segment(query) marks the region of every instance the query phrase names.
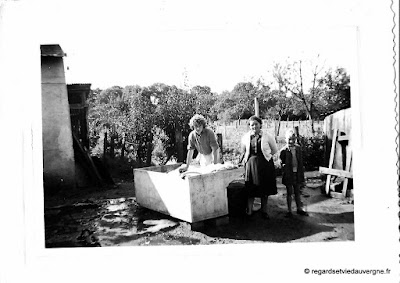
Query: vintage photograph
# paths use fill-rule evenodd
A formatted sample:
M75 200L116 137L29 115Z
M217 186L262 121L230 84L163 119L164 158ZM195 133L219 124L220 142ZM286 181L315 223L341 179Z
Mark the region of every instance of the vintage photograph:
M262 282L271 280L305 282L398 282L399 219L398 214L399 163L398 98L398 5L397 1L347 0L330 1L316 0L183 1L179 0L132 1L72 0L0 1L0 119L2 123L2 201L1 209L3 233L0 243L0 282L132 282Z
M59 42L44 42L40 45L42 102L44 218L46 248L126 246L240 244L265 243L355 241L352 163L352 134L351 69L356 62L353 52L356 36L355 28L335 27L313 31L294 28L269 28L262 25L227 28L223 26L202 22L186 26L166 17L175 13L173 4L165 3L157 13L147 18L123 17L137 8L117 5L98 11L114 18L105 25L102 17L92 17L89 26L82 22L83 32L59 33ZM90 34L100 34L110 42L81 38L90 30ZM137 21L147 24L137 28Z

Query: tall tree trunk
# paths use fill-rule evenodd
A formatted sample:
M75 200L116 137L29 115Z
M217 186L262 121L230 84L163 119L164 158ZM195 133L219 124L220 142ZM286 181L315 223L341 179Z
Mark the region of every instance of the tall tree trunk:
M314 135L315 134L314 121L311 117L311 124L312 134Z
M311 115L308 110L307 112L308 118L311 124L312 135L313 134L314 136L315 132L314 125L312 116Z

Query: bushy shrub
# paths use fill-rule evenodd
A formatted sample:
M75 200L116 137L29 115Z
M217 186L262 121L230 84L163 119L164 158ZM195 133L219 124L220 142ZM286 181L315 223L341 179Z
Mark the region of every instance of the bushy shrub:
M310 171L318 169L318 167L323 165L324 159L324 153L325 135L321 134L316 134L318 135L308 137L300 136L299 139L299 143L301 144L303 153L303 160L304 166L306 171Z
M220 161L227 162L231 162L235 164L238 164L240 157L241 153L240 152L237 148L231 148L233 149L226 148L228 149L223 149L222 154L222 160Z
M153 140L152 163L156 165L166 164L168 156L167 155L166 149L166 145L169 139L168 137L162 129L158 128L157 127Z

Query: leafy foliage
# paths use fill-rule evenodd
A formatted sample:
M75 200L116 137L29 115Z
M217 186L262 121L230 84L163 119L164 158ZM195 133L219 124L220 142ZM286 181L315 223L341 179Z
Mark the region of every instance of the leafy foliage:
M320 84L323 90L319 98L317 108L318 112L320 116L325 116L342 109L350 107L350 79L344 68L338 68L334 70L330 69L326 72L325 76L320 79Z
M299 143L301 144L303 155L303 162L305 169L309 171L317 169L321 164L324 159L324 151L325 135L318 134L310 137L299 136Z
M225 92L220 95L216 105L213 110L218 113L217 115L218 119L225 121L233 120L238 119L245 119L249 117L254 114L254 99L257 95L257 87L253 83L249 82L242 82L235 85L234 89L230 92Z
M211 87L198 85L191 88L187 85L184 89L159 83L146 87L131 85L124 87L114 86L105 90L95 89L91 91L88 98L89 108L88 116L89 136L92 153L99 155L103 154L103 144L112 145L113 150L109 155L127 156L135 161L137 166L165 163L172 158L183 160L185 156L187 144L187 138L191 130L188 124L191 117L197 113L206 117L210 123L217 120L226 121L249 118L254 112L254 98L258 99L261 118L269 118L279 122L285 119L320 118L331 113L350 106L350 79L344 68L329 69L325 71L319 64L310 65L309 69L305 68L305 63L300 60L281 64L275 64L272 69L273 81L265 83L260 79L255 82L238 82L231 91L225 91L220 94L212 92ZM308 168L312 167L320 161L322 140L317 134L313 137L303 139ZM103 140L105 133L109 134L106 141Z

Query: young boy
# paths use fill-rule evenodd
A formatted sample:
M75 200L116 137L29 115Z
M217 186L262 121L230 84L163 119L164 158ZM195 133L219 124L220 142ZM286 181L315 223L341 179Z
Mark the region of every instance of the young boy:
M286 145L281 149L280 154L280 158L282 165L282 183L286 186L287 190L287 200L288 212L285 216L289 218L292 217L292 195L294 192L297 209L297 213L300 215L308 216L308 212L304 211L303 204L301 200L301 187L303 187L305 182L304 173L302 154L300 146L296 145L296 137L293 129L289 129L286 133L285 137L286 139Z

